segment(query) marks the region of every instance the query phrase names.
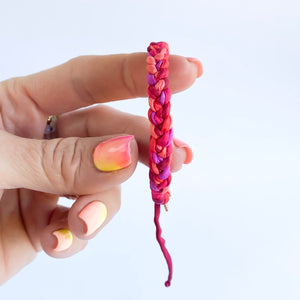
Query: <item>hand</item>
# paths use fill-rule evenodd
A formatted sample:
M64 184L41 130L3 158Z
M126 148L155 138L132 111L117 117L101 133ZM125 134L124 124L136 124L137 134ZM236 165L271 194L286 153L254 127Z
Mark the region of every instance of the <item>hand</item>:
M42 249L48 254L54 257L68 257L83 249L86 245L117 212L120 206L120 192L119 185L130 177L134 171L138 161L147 164L149 132L148 119L121 112L101 104L84 109L76 110L92 104L137 97L145 97L147 89L145 63L146 53L136 53L128 55L90 56L79 57L57 67L26 77L11 79L0 83L0 269L0 283L4 282L35 258L37 252ZM202 72L201 62L177 56L170 56L170 90L175 93L188 88ZM171 171L178 171L184 162L191 160L191 149L176 139ZM43 135L47 117L54 114L59 115L57 126L58 139L44 140ZM78 195L77 199L70 209L57 204L59 195ZM106 160L95 158L97 167L93 161L94 148L98 146L98 152L103 155L108 151L114 150L113 161L109 164ZM122 149L122 156L118 151Z

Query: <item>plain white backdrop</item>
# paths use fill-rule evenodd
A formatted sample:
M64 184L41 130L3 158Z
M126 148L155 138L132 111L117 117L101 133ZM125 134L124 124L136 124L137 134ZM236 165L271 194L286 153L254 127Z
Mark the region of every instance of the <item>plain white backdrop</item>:
M174 279L171 288L167 289L163 285L168 270L155 240L153 221L153 205L150 197L147 167L139 165L134 176L123 185L122 209L112 222L91 242L83 252L64 260L52 259L41 252L36 260L0 288L0 299L206 299L246 300L285 299L300 299L300 114L300 6L298 0L227 0L165 0L141 1L136 0L104 1L89 0L73 1L29 1L2 0L0 4L0 80L30 74L59 64L79 55L124 53L144 51L150 41L168 41L172 53L200 58L204 67L204 74L191 89L172 97L172 111L175 135L190 144L194 151L194 162L173 175L172 194L169 213L162 215L163 232L174 261ZM119 109L140 115L146 115L148 107L146 98L109 104Z

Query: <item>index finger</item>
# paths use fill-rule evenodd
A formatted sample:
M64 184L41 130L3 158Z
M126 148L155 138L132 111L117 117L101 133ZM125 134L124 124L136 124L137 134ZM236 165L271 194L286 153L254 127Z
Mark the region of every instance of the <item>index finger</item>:
M96 103L100 103L117 100L139 97L146 97L147 89L146 53L133 53L131 54L126 54L99 56L83 56L75 58L59 66L29 76L14 79L16 86L20 86L21 90L25 92L28 97L33 100L46 115L59 114L70 111ZM169 72L170 89L174 93L181 91L192 85L196 78L202 74L202 66L200 61L175 55L171 55L169 59L170 63Z

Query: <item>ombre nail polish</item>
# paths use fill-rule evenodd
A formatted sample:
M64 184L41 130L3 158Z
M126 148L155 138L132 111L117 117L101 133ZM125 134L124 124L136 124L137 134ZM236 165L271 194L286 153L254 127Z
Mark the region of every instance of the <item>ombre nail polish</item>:
M57 241L56 247L53 249L55 252L59 252L69 249L72 244L73 240L73 236L71 231L67 229L61 229L53 232L52 234L56 237Z
M128 136L122 136L110 139L106 141L102 142L96 146L93 156L93 160L95 165L98 170L107 172L112 171L118 170L126 167L131 164L130 143L134 136L129 134Z
M85 235L89 235L95 232L104 222L107 216L107 209L104 203L103 203L99 201L93 201L88 204L82 209L78 215L78 216L84 223L86 227Z

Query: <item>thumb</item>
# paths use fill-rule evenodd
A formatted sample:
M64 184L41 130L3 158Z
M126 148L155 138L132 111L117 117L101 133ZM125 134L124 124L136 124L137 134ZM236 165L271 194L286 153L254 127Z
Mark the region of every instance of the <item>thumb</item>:
M123 136L111 136L87 138L80 138L74 137L49 140L28 139L15 136L0 130L0 188L25 188L50 193L62 195L66 194L77 195L96 193L121 183L128 179L134 171L138 160L138 151L136 142L133 135Z

